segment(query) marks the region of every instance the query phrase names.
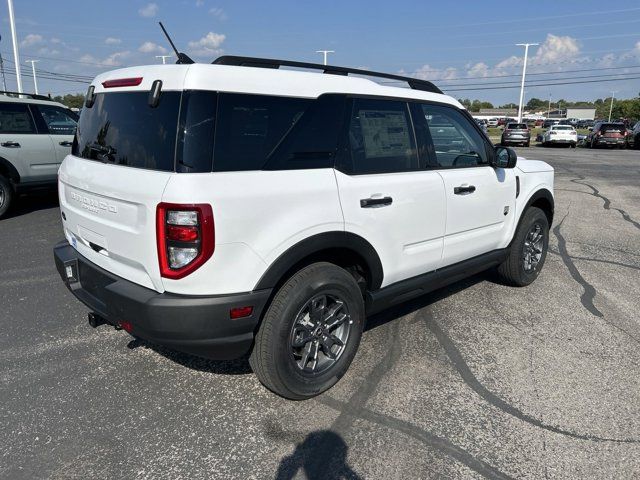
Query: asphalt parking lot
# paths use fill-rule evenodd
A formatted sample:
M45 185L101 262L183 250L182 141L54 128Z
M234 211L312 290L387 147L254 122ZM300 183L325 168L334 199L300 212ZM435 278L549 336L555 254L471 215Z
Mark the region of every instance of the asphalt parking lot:
M631 478L640 474L640 152L535 147L518 149L520 156L549 161L556 169L556 213L547 261L540 278L529 288L513 289L498 284L488 272L370 319L359 352L346 377L329 392L311 401L291 402L272 395L258 383L246 361L210 362L139 343L123 331L104 326L91 330L86 321L87 310L66 290L55 272L51 248L62 236L55 195L40 195L24 200L11 217L0 221L0 477L9 479L58 478L189 478L309 478Z

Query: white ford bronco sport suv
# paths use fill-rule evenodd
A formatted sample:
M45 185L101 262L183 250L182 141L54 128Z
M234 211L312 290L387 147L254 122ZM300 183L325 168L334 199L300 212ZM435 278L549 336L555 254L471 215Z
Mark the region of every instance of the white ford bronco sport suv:
M72 149L59 169L59 193L65 240L54 248L56 267L69 290L91 309L90 324L109 323L150 342L217 360L246 356L261 382L274 392L291 399L306 399L327 390L344 375L358 348L366 316L494 266L509 285L526 286L535 280L544 264L554 209L553 169L544 162L518 159L512 149L493 146L464 108L428 81L352 69L277 60L224 56L211 63L133 67L100 74L89 88ZM390 87L352 74L406 81L411 88Z
M53 101L47 97L39 95L0 91L0 218L7 212L17 194L38 188L55 188L57 181L57 171L62 161L70 153L78 116L64 105Z

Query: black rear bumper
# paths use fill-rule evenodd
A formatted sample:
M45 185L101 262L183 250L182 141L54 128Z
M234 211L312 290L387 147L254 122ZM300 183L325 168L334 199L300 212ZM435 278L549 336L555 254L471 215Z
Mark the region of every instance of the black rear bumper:
M213 359L231 359L240 357L249 351L253 342L254 332L271 292L269 289L230 295L204 296L189 296L166 293L160 293L118 277L90 262L65 241L54 247L54 256L57 269L68 289L89 308L113 325L126 325L128 332L137 337L187 353ZM250 316L231 320L230 313L231 308L253 306L253 311ZM68 278L66 266L72 267L72 279Z

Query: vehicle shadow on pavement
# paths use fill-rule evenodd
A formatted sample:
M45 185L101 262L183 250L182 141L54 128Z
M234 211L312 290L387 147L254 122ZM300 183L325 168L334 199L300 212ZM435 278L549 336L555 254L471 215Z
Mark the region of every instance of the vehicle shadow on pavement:
M372 330L394 320L410 314L428 306L438 301L455 294L472 286L484 281L488 281L492 283L502 284L493 270L487 270L450 285L405 302L397 306L389 308L368 318L365 326L364 331Z
M16 199L14 204L10 206L9 210L6 214L0 221L21 216L30 213L42 210L58 207L59 205L57 193L54 189L49 189L31 193L30 195L21 196Z
M248 361L248 354L238 359L233 360L217 361L195 356L180 352L158 345L153 344L138 338L133 338L127 346L131 350L142 347L150 349L175 363L196 371L225 375L244 375L253 373Z
M348 446L342 437L335 432L328 430L318 430L308 434L301 443L297 444L293 453L283 458L280 463L275 476L275 480L289 480L297 477L301 469L308 480L356 480L361 478L347 463Z

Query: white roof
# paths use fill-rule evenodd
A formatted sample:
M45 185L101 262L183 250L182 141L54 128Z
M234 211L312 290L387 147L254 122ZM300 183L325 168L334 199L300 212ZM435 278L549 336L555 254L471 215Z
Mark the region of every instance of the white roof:
M419 100L430 100L453 105L459 108L464 108L458 101L447 95L406 88L386 86L365 78L292 70L210 64L192 64L188 65L156 65L132 67L110 71L97 76L92 83L96 93L108 91L150 90L153 81L160 78L163 82L163 90L203 90L310 98L316 98L322 94L331 93L356 94L407 98ZM101 83L107 80L126 78L143 77L141 84L136 87L123 87L104 89Z
M60 103L52 101L27 98L10 96L5 94L0 94L0 102L26 103L31 104L41 104L45 105L58 106L66 109L69 108Z

